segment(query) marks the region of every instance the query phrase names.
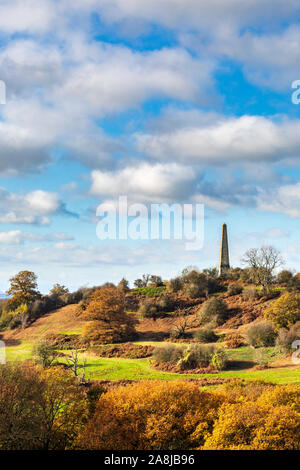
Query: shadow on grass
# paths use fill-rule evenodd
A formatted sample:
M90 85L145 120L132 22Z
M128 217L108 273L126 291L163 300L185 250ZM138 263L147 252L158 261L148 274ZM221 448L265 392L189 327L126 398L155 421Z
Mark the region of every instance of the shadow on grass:
M8 347L13 346L17 346L21 344L21 340L19 340L11 338L12 339L6 339L5 341L5 345Z
M235 360L230 360L228 363L227 369L225 369L229 371L232 370L236 371L239 370L249 369L255 366L256 364L255 362L251 361L239 360L241 361Z

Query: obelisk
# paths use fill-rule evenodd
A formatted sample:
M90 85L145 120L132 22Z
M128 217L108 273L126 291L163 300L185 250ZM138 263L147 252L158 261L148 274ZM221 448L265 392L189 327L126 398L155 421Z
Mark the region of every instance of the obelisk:
M227 235L227 228L226 224L222 224L222 234L220 252L219 268L218 273L219 276L223 276L230 267L229 260L228 238Z

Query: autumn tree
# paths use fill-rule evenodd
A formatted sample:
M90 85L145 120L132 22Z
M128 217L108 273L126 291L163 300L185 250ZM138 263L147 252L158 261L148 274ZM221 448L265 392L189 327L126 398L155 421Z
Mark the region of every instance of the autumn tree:
M127 280L123 277L120 282L119 281L117 288L123 291L124 291L124 292L129 290L129 284Z
M216 392L203 391L195 384L178 381L146 381L124 387L113 388L101 396L97 405L94 415L78 438L77 443L79 448L94 450L98 449L113 450L157 450L192 449L203 445L206 434L212 431L213 425L217 417L219 407L224 402L225 398Z
M264 314L265 318L271 321L274 325L276 330L278 330L281 328L289 328L295 323L300 320L300 296L292 292L286 292L278 298L274 302L270 307L265 310Z
M10 287L7 292L7 295L10 296L8 303L8 307L13 309L23 304L27 305L37 299L40 298L40 294L37 288L37 277L34 272L25 270L26 271L21 271L16 275L10 279Z
M0 366L0 450L63 450L72 448L74 439L82 429L88 415L88 406L86 402L85 393L79 386L77 380L66 371L56 367L44 370L29 363L11 363Z
M84 327L83 336L91 342L110 343L126 341L135 337L135 326L136 321L125 312L125 298L124 293L115 287L108 288L102 288L94 292L91 296L88 304L86 308L82 313L83 318L91 321Z
M58 283L55 283L50 291L50 295L54 295L58 297L61 296L69 294L69 289L63 285L61 285Z
M246 252L242 260L243 263L248 265L251 269L253 274L254 280L256 284L262 286L263 292L268 293L274 277L274 273L275 269L283 263L280 253L277 249L271 246L263 246L259 249L255 248L251 249Z
M267 406L256 402L248 402L244 403L225 404L220 410L219 418L214 427L212 434L205 442L203 449L224 450L291 450L300 448L300 415L287 406L281 406L275 407L271 405Z

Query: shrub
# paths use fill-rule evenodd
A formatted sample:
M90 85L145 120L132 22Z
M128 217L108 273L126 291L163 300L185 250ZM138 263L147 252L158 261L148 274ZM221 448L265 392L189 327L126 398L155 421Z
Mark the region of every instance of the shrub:
M138 311L142 319L145 318L150 318L155 320L158 316L158 305L153 299L147 298L145 299L140 300L139 305Z
M213 354L213 355L210 363L212 367L220 371L225 369L227 365L228 361L227 356L224 350L220 349Z
M166 363L177 364L182 355L184 348L184 347L169 345L168 346L156 348L153 353L153 357L154 361L160 364L161 363Z
M276 346L277 346L283 351L287 353L291 350L292 343L296 340L300 339L300 322L297 322L296 324L292 326L289 330L285 328L283 328L279 329L277 338L276 339Z
M255 323L248 328L246 332L246 336L247 340L251 346L256 347L262 347L273 346L275 343L276 334L273 326L270 322L264 321L258 322L260 323Z
M200 318L202 323L207 323L214 322L218 325L222 324L226 320L227 314L227 306L223 299L217 297L213 297L205 302L202 307L200 313Z
M167 289L171 292L177 292L181 290L183 285L183 282L181 278L179 277L177 277L170 280L167 285Z
M2 331L8 329L12 320L13 320L13 315L11 312L3 311L2 312L0 319L0 330Z
M184 348L182 355L177 364L183 369L193 369L210 366L209 365L215 352L215 347L211 345L194 344Z
M278 273L277 278L278 282L284 284L288 284L293 278L293 274L291 271L287 270L282 270L282 271Z
M278 298L269 308L265 310L265 318L271 321L274 325L276 330L283 328L289 328L295 323L300 320L300 296L292 292L286 292Z
M242 293L243 289L239 284L229 284L227 292L228 296L232 296L237 295Z
M201 343L208 343L215 342L218 340L218 336L216 335L212 329L205 328L201 328L194 333L194 338L198 340Z
M42 365L43 369L51 366L59 355L60 354L56 351L55 346L45 339L39 342L33 346L33 355L38 363Z
M183 287L183 291L188 297L192 298L196 298L201 297L207 295L208 291L208 286L207 277L204 273L200 273L195 269L188 270L190 269L186 268L188 269L183 270L182 277Z
M174 308L174 303L172 299L168 293L163 293L159 298L157 302L158 309L161 311L169 312L173 310Z
M256 288L254 287L248 287L250 288L245 288L242 293L243 296L245 300L250 301L254 301L252 300L258 299L259 296Z

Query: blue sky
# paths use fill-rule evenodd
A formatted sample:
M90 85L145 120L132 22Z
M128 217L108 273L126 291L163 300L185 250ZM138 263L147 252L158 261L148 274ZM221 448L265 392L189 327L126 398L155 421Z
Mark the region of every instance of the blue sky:
M300 271L300 168L300 106L292 103L292 82L300 78L300 3L294 0L210 0L151 0L144 2L137 0L0 0L0 79L6 83L6 105L0 105L0 290L6 290L9 277L24 268L37 272L40 289L46 293L56 281L72 288L110 281L117 282L125 275L131 282L145 272L161 275L164 279L176 275L186 266L195 265L201 268L217 265L221 224L226 221L229 234L231 264L237 267L243 254L248 248L271 244L282 251L285 267ZM99 240L96 235L96 209L99 204L116 202L120 195L127 195L129 203L201 203L205 204L204 247L198 251L186 251L184 240L134 241Z

